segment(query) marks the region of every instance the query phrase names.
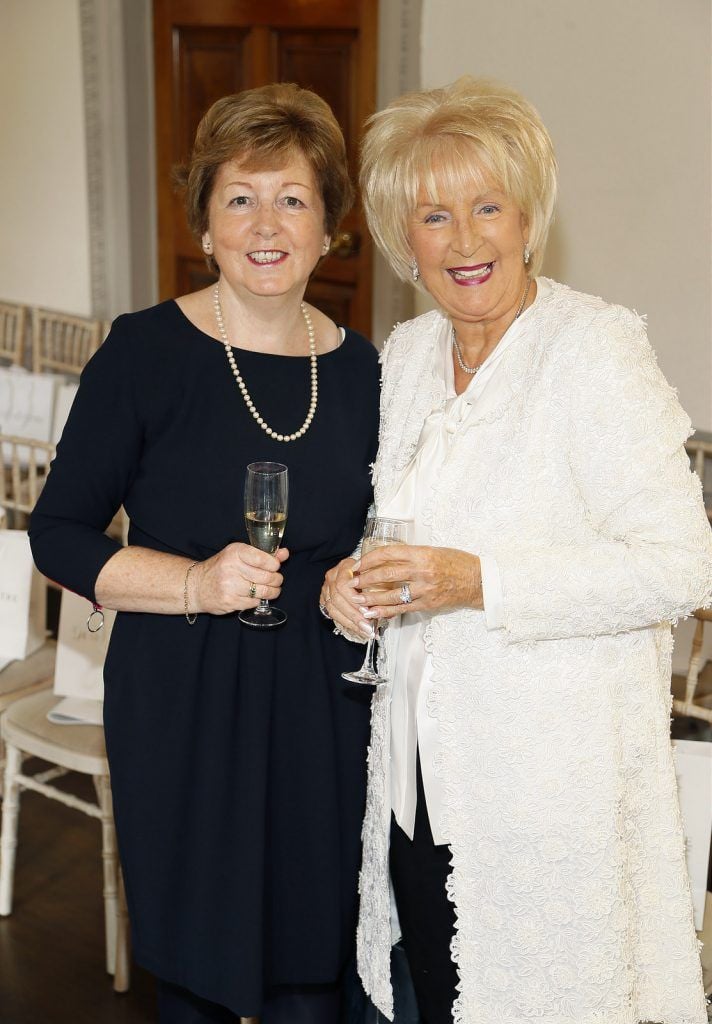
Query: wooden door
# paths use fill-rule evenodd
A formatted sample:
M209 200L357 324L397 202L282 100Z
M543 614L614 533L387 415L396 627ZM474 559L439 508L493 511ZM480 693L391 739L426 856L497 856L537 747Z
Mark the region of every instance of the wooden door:
M210 105L221 96L274 81L291 81L316 92L330 104L344 132L352 178L356 180L358 148L363 121L375 109L377 0L229 0L154 0L154 23L159 255L159 284L161 299L199 289L211 281L201 250L188 231L181 198L171 184L171 167L187 158L199 120ZM370 337L372 252L361 208L358 204L345 220L327 258L322 261L307 289L307 299L338 322L349 325Z

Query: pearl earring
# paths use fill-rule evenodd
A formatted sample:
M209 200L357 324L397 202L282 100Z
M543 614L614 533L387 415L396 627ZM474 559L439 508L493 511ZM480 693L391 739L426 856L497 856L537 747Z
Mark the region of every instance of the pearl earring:
M531 256L531 251L528 245L529 244L525 244L523 255L523 260L525 265L529 264Z
M413 258L410 265L411 269L412 279L415 284L420 278L420 273L417 261Z
M209 241L204 241L202 246L205 253L205 254L209 254L212 253L212 243Z
M329 251L331 247L331 242L328 240L324 242L322 249L322 255L326 255Z

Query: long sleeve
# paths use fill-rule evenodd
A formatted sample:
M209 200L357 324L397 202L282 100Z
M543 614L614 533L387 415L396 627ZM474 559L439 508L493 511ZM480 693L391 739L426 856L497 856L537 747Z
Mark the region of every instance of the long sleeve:
M690 432L690 423L658 368L641 319L626 310L604 329L599 328L582 342L566 386L570 388L570 470L582 504L587 525L580 542L529 549L500 549L496 554L502 585L504 625L509 642L616 633L646 627L661 621L673 621L712 601L712 536L703 507L700 482L691 471L683 444Z
M120 317L107 339L82 372L79 388L46 482L30 521L29 533L34 557L40 571L63 586L93 600L96 579L103 565L121 547L117 541L106 536L104 531L123 502L138 467L142 445L142 430L137 417L132 386L131 340Z

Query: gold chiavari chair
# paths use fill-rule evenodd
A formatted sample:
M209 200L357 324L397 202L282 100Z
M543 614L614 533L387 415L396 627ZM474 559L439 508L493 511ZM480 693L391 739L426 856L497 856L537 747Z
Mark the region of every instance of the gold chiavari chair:
M706 666L702 664L705 629L708 623L712 623L712 609L699 609L692 614L695 620L695 630L692 642L685 684L684 697L673 699L673 714L695 718L712 724L712 694L697 694L699 679ZM694 469L702 483L706 509L708 517L712 523L712 482L705 488L706 483L712 475L712 442L692 438L685 446Z
M36 308L31 310L32 328L32 369L36 372L48 371L52 372L79 375L91 356L98 348L103 340L103 326L102 321Z
M29 438L0 434L0 505L6 512L7 526L16 529L26 528L29 515L36 502L49 470L51 460L54 455L54 444Z
M23 365L25 345L25 336L27 317L27 309L24 305L5 302L0 302L0 360L18 366Z

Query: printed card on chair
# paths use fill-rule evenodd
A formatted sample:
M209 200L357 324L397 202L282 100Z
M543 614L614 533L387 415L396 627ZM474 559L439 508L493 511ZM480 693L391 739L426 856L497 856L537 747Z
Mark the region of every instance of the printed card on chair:
M34 373L16 368L0 368L0 426L4 434L28 438L47 442L51 440L53 426L56 392L63 383L63 378L59 375ZM44 453L39 453L37 457L40 465L44 465Z
M46 638L46 582L34 565L27 532L20 530L0 530L0 659L24 659L42 646Z

